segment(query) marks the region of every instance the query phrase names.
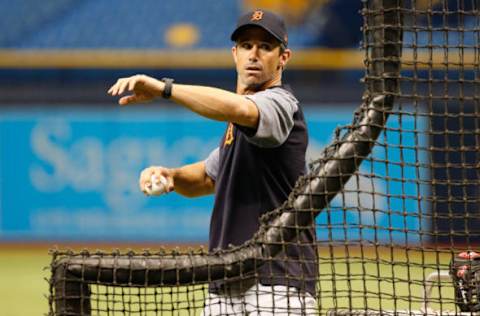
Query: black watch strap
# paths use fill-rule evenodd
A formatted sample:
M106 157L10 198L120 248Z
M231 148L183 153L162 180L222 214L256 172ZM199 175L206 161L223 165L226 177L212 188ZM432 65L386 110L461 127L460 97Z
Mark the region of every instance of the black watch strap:
M170 78L162 78L161 81L163 81L165 84L164 89L162 95L162 97L167 99L171 97L172 91L172 85L174 81L174 79Z

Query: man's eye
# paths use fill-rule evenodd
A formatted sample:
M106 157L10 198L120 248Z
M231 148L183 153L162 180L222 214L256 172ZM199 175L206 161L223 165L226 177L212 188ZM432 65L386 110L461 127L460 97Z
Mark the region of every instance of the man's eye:
M251 48L251 44L247 43L244 43L240 46L245 49L250 49Z
M261 44L260 47L261 49L269 51L270 49L271 51L271 46L267 44Z

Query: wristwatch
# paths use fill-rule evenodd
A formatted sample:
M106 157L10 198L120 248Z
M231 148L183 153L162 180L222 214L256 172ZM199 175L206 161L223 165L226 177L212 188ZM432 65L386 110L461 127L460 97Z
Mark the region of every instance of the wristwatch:
M164 89L162 95L163 98L167 99L171 97L172 89L172 85L174 81L174 79L170 78L162 78L161 81L165 83Z

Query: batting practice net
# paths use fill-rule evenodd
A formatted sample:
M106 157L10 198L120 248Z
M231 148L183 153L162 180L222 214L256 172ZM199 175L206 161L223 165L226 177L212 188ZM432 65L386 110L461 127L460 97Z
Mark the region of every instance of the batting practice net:
M480 6L478 0L366 0L361 13L364 19L362 48L365 52L365 90L360 107L352 115L352 124L336 129L332 142L312 164L309 174L300 178L285 204L261 217L259 231L245 244L214 252L199 250L132 253L53 252L52 271L50 282L50 315L192 315L209 314L216 306L208 306L209 286L219 283L244 290L247 283L259 292L258 278L265 267L288 263L297 267L296 272L284 275L287 284L294 284L300 292L286 293L283 306L271 306L260 300L248 302L250 310L260 310L263 314L380 315L470 314L480 310L480 275L477 271L480 256L472 251L480 250L480 117ZM314 250L315 258L285 255L291 246ZM291 297L309 298L316 299L304 310L289 304ZM310 263L317 267L313 280L305 268ZM301 237L313 231L318 235L312 241ZM313 281L317 291L308 294L307 284ZM274 289L275 295L283 295Z

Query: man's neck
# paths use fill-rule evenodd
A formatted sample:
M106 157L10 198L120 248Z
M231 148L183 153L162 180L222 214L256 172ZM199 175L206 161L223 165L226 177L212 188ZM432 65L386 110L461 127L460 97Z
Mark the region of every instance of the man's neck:
M241 84L238 80L237 82L237 86L236 93L242 95L246 95L253 94L257 92L262 91L275 86L279 86L282 84L281 79L277 80L271 81L258 86L248 86Z

